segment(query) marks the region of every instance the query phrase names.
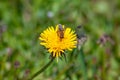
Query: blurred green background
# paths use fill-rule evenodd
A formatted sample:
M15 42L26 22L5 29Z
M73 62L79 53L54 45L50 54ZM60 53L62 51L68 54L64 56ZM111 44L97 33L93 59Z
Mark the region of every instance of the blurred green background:
M56 60L41 74L34 79L37 80L120 80L120 0L64 0L10 0L0 0L0 80L23 80L27 79L36 72L40 69L48 62L49 62L49 57L50 55L44 47L39 44L39 34L49 26L54 26L60 23L65 25L66 27L70 27L74 29L79 25L83 25L84 29L85 32L87 36L87 40L85 44L82 48L80 53L81 54L77 53L75 48L72 52L67 52L65 53L67 57L67 61L63 60L59 60L57 64ZM78 54L78 56L72 56L71 58L71 54L74 55L74 54Z

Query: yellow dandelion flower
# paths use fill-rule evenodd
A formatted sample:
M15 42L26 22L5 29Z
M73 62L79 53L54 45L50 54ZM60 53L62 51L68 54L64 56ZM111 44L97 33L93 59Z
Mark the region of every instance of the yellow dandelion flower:
M75 31L71 30L71 28L65 28L64 25L59 25L61 24L57 25L56 24L56 28L53 28L52 26L47 29L41 33L39 39L41 40L40 44L44 46L48 49L49 53L51 53L52 57L57 57L57 61L59 56L60 57L62 53L64 53L65 50L73 50L71 49L76 48L76 42L77 44Z

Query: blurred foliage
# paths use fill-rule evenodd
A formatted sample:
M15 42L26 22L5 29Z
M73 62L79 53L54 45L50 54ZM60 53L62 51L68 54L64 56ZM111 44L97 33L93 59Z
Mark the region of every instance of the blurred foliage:
M23 80L27 79L36 72L49 61L49 55L50 55L44 47L39 45L39 39L38 41L39 34L49 26L55 26L55 25L60 23L65 25L66 27L70 27L74 29L79 25L83 25L85 31L87 35L87 40L85 44L82 48L80 54L82 54L83 55L75 56L70 56L78 54L75 49L71 52L67 52L65 53L67 57L67 61L63 60L59 60L59 62L54 61L52 65L45 71L37 77L36 78L35 80L91 80L119 80L120 78L120 0L64 0L10 0L0 0L0 80ZM83 58L84 63L83 63L81 58Z

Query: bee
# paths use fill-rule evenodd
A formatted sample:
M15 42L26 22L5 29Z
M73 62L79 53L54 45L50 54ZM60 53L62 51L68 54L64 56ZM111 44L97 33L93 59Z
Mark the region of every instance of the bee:
M59 36L60 40L64 38L64 29L62 25L60 24L59 23L58 28L57 35Z

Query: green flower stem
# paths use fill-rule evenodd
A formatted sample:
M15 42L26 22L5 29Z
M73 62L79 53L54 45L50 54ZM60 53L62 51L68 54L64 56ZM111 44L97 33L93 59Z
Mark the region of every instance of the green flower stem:
M85 64L85 60L84 56L83 49L79 50L78 51L78 52L80 56L79 58L80 58L81 69L83 77L83 80L88 80L87 75L87 69Z
M101 65L102 63L101 68L102 68L101 71L101 79L103 80L107 80L106 77L106 73L105 66L106 56L104 52L105 51L102 51L101 56L101 62L102 60ZM103 48L103 50L104 50L104 49Z
M52 58L46 65L33 75L29 80L32 80L37 76L48 68L48 65L49 67L52 62L53 62L54 58Z

